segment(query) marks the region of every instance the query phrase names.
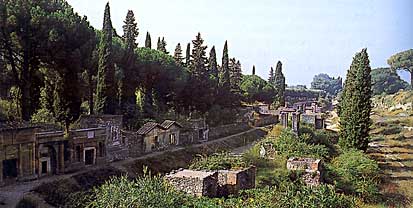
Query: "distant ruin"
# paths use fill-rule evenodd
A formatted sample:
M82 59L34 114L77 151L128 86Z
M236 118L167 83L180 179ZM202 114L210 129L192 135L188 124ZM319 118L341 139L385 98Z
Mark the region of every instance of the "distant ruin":
M303 171L301 177L307 185L313 186L317 186L321 184L322 180L322 164L320 159L306 158L298 158L294 157L287 160L287 168L288 170L299 171Z

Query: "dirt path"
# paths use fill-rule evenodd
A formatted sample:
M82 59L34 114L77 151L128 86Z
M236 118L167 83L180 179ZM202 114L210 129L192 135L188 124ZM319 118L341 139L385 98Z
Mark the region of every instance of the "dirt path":
M47 183L52 182L58 180L69 178L75 175L90 171L91 170L98 169L106 166L110 166L121 170L125 170L124 165L129 163L135 160L155 157L167 153L179 151L183 150L187 147L180 146L173 149L161 152L154 152L140 157L134 158L130 158L125 160L113 162L107 165L90 167L82 171L69 174L61 175L56 175L29 182L23 182L3 187L0 188L0 208L14 208L18 202L24 195L32 190L36 187L43 183ZM244 134L252 132L258 129L262 129L267 127L254 127L252 129L232 135L218 139L198 144L193 144L188 147L198 147L207 146L211 144L222 142L231 138L243 135Z

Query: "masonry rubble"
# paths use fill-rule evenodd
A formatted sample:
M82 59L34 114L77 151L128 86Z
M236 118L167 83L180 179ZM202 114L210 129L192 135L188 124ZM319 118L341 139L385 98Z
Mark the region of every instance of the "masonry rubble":
M320 159L308 158L300 158L294 157L287 160L287 168L288 170L299 171L304 171L304 172L301 176L301 177L307 185L312 186L317 186L321 184L323 171L322 170L322 163Z
M238 170L228 170L206 171L200 171L184 169L184 170L173 171L165 176L166 180L173 185L176 189L184 192L191 195L197 196L220 197L224 197L230 195L234 195L238 194L240 190L251 189L255 187L256 167L252 166L247 168Z

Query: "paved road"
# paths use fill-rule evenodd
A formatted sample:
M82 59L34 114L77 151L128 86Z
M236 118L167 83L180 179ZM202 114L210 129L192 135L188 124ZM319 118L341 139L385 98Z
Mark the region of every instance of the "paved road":
M14 208L20 199L27 193L28 193L36 187L43 183L54 182L52 181L59 180L69 178L75 175L90 171L90 170L99 169L108 165L103 165L101 166L96 166L90 167L83 171L77 172L70 174L60 175L56 175L29 182L20 182L20 183L2 187L0 189L0 208ZM167 150L162 152L154 152L140 157L134 158L130 158L125 160L113 162L109 164L111 166L121 170L125 170L123 165L131 162L135 160L149 158L158 156L169 152L173 152L180 151L187 147L175 147L177 148ZM194 144L189 147L200 147L224 141L230 138L242 135L256 130L266 128L264 127L254 127L252 129L232 135L218 139L198 144ZM246 147L242 147L238 151ZM3 201L4 204L1 203Z

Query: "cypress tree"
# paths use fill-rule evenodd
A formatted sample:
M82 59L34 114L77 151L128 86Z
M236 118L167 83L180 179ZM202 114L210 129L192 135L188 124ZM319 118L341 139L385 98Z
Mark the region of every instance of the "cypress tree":
M274 71L273 67L271 67L269 77L269 81L268 79L269 84L274 85L274 80L275 82L274 75Z
M253 65L252 74L253 75L255 75L256 69L255 70L255 65Z
M275 95L275 99L273 104L275 108L277 108L285 105L285 78L282 72L282 63L279 61L278 61L274 75L274 81Z
M230 59L230 77L231 91L235 93L239 93L240 92L241 78L242 75L241 70L241 65L239 61L238 62L235 58L231 58L233 59Z
M183 65L183 61L184 59L182 55L182 52L181 45L182 44L178 43L175 49L174 56L175 61L180 65Z
M157 50L160 51L162 50L162 45L160 37L158 37L157 46Z
M147 48L151 48L151 37L149 32L147 32L145 42L145 47Z
M228 46L227 42L226 40L223 51L222 64L219 80L220 82L220 87L221 87L223 91L229 91L230 89L230 74L229 65Z
M117 95L117 88L115 80L115 68L113 60L112 44L113 30L110 14L110 7L108 2L105 8L103 28L102 32L103 32L99 47L99 56L98 73L95 108L96 106L95 112L99 114L114 114L116 109L117 103L116 99Z
M136 59L134 51L138 46L136 42L137 38L139 34L137 24L134 15L133 11L129 10L125 19L123 28L124 32L123 38L126 48L125 55L122 66L121 70L122 72L122 76L120 80L119 87L120 91L119 93L121 110L124 114L129 106L135 106L136 100L136 94L135 96L136 87L134 84L131 67L133 67Z
M125 19L123 27L124 33L123 38L125 42L127 51L128 50L134 50L137 46L136 40L139 34L139 30L137 26L136 20L134 14L132 10L128 10L127 15Z
M188 43L187 46L186 51L185 66L188 67L190 66L191 58L190 43Z
M370 116L371 110L371 97L372 93L371 86L371 69L367 49L363 49L362 51L356 54L348 71L340 103L340 131L339 144L343 149L354 148L360 149L365 151L367 149L369 140L369 128L371 124Z
M204 40L202 38L200 33L198 33L195 40L192 41L193 45L192 54L191 56L193 60L191 63L190 67L192 74L196 77L204 77L208 74L207 73L206 67L208 62L206 57L206 53L205 51L207 47L203 45Z
M216 56L215 46L213 46L210 51L209 58L209 64L208 71L214 83L215 84L213 84L215 88L218 86L219 79L218 74L218 68Z
M160 43L160 51L165 52L163 53L168 54L167 50L166 49L166 45L167 45L165 40L164 37L163 37Z

